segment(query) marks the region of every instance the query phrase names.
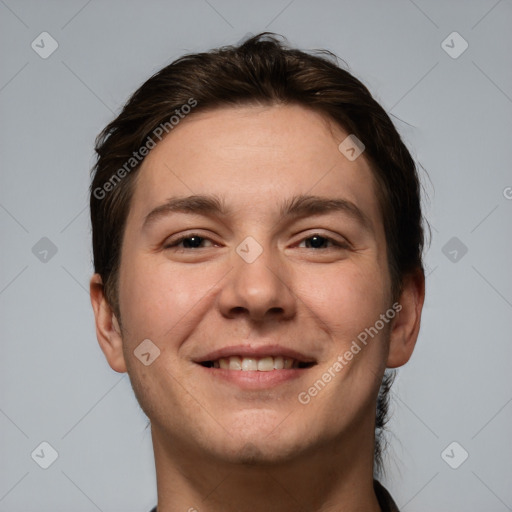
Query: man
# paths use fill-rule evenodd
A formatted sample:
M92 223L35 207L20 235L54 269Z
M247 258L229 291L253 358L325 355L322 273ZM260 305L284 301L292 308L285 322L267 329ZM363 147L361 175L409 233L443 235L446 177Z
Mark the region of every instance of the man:
M110 366L117 372L128 372L137 399L150 420L157 476L158 512L302 511L397 511L396 503L376 479L382 469L380 433L385 423L387 396L392 379L386 371L408 362L418 337L424 296L423 233L418 176L413 161L390 120L362 83L328 59L288 48L271 35L261 33L241 45L183 57L147 80L97 139L98 158L91 187L91 213L95 272L89 284L98 340Z

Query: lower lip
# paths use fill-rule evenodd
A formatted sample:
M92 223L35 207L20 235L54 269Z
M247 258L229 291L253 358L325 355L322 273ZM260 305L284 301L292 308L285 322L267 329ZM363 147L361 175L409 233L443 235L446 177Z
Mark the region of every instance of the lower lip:
M231 370L216 368L208 368L201 365L197 365L212 377L228 383L234 384L244 389L262 389L275 387L286 382L290 382L299 378L307 372L308 368L300 369L289 369L266 371L253 371Z

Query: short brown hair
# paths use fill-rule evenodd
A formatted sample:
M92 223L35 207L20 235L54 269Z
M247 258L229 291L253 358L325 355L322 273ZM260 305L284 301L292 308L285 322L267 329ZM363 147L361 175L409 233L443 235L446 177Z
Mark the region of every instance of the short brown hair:
M90 199L94 268L102 279L107 300L120 321L118 282L123 235L134 187L134 180L140 163L127 170L126 164L160 126L192 99L197 103L189 115L212 108L241 106L249 104L273 105L280 104L297 104L319 112L362 141L365 146L365 154L373 171L387 242L387 256L392 285L391 293L395 301L400 295L404 276L416 270L423 272L422 256L424 241L423 220L420 203L420 183L414 161L388 115L361 82L333 61L334 54L325 50L313 55L287 46L273 34L265 32L252 37L240 45L224 47L207 52L185 55L162 69L145 82L130 98L120 113L96 138L97 161L92 171ZM386 371L377 405L376 432L380 432L385 426L389 390L395 373ZM379 473L382 465L380 443L377 435L375 450L375 472Z

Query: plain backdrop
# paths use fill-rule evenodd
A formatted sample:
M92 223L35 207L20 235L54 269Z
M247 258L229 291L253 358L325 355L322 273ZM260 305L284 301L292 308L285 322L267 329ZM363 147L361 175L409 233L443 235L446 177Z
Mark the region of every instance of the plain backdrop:
M0 512L112 511L147 512L157 501L151 441L147 420L133 396L128 377L110 370L96 340L87 284L92 273L88 191L95 136L118 112L131 93L157 70L183 54L235 43L250 34L266 30L285 36L292 45L305 49L326 48L336 53L367 86L391 116L420 167L425 189L424 211L432 227L432 242L426 250L427 292L420 335L412 360L399 371L392 398L386 484L403 512L497 512L512 510L511 461L512 387L510 365L512 358L512 241L512 81L511 50L512 2L508 0L435 1L419 0L310 1L302 0L251 1L219 0L164 1L77 0L58 1L0 0L0 174L0 226L1 230L0 291L1 348L0 369Z

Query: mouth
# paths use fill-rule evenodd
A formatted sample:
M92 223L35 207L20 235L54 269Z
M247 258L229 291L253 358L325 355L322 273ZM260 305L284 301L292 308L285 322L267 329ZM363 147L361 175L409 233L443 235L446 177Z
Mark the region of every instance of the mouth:
M209 360L200 362L201 366L208 368L215 368L233 371L266 372L278 370L301 369L311 368L316 362L306 362L291 358L280 356L250 357L235 356L220 358L216 360Z
M304 375L311 368L317 364L316 360L294 350L288 349L275 345L259 346L240 345L233 347L228 347L210 353L194 361L204 372L216 382L220 381L246 389L254 390L274 387L280 384L298 379Z

